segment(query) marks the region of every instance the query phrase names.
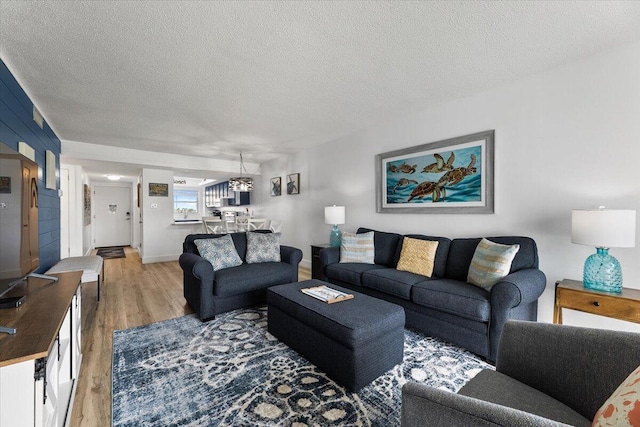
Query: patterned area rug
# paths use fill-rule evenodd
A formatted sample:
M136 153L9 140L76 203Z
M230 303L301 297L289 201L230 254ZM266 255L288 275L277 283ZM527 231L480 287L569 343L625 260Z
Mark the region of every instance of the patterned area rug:
M207 323L202 323L193 315L126 330L114 331L112 407L114 426L249 426L273 425L294 426L381 426L400 425L401 385L410 380L455 392L482 369L493 368L473 354L438 340L405 330L404 364L394 368L357 393L352 393L339 386L299 355L267 332L267 311L265 307L239 310L224 314Z
M126 256L125 252L123 247L115 246L117 247L106 247L98 248L97 255L102 257L104 259L108 259L125 258Z

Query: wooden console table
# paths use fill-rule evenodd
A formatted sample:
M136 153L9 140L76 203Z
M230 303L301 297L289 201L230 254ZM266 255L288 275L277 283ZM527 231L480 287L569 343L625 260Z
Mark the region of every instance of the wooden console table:
M76 386L81 362L81 290L80 286L82 271L54 274L60 279L56 282L39 278L30 278L10 291L7 296L26 295L26 301L19 307L0 310L0 325L17 329L14 335L0 334L0 420L0 427L63 426L68 424L73 393Z
M593 290L584 287L583 282L574 280L566 279L556 282L554 311L553 320L554 323L562 324L562 309L565 308L632 322L640 323L640 290L627 288L623 288L622 293L613 293Z

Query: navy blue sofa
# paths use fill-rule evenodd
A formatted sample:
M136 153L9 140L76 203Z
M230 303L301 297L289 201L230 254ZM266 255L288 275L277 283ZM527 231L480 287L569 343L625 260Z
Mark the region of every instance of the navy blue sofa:
M202 321L211 320L218 314L240 308L254 306L266 303L266 289L270 286L298 282L298 266L302 258L302 251L296 248L280 245L281 262L273 262L245 264L247 247L246 232L231 233L236 250L243 261L242 265L215 271L210 262L200 256L194 240L220 237L225 234L196 234L188 235L183 243L183 252L178 260L183 272L183 291L185 299Z
M495 363L499 341L506 321L510 319L536 321L537 317L537 301L546 287L546 279L544 273L538 269L538 255L535 241L527 237L488 237L491 241L502 244L519 244L520 248L513 261L510 273L488 291L466 282L468 271L477 245L482 238L457 239L411 234L405 237L439 241L432 278L396 269L402 247L403 235L359 228L357 233L374 232L375 264L349 263L340 263L339 247L326 248L320 251L323 280L400 305L405 308L406 326L465 348Z

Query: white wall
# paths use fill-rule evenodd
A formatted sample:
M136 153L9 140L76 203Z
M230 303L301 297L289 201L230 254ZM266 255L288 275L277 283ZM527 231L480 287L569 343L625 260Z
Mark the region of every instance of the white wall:
M640 209L640 43L635 43L584 60L495 89L379 125L350 136L262 165L263 208L268 216L285 219L283 242L302 248L307 265L310 258L309 244L327 242L330 226L323 223L323 207L334 204L346 206L347 220L341 230L354 231L360 226L401 233L421 233L451 237L472 237L498 235L523 235L533 237L538 245L541 269L547 275L547 289L539 301L539 321L551 322L555 281L564 278L581 279L584 259L596 249L570 243L570 215L572 209L598 207ZM374 157L379 153L473 133L495 128L495 213L490 215L400 214L376 214ZM640 288L640 238L636 236L636 248L615 248L610 251L622 264L625 287ZM640 325L564 310L564 323L624 330L640 331ZM269 178L301 171L301 195L268 197Z

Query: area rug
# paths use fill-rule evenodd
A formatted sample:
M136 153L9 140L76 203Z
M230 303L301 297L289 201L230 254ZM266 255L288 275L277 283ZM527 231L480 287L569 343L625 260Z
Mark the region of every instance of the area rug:
M98 248L97 255L102 257L104 259L110 259L125 258L126 256L124 251L124 247L116 246L114 247L106 247Z
M400 424L401 386L410 380L455 392L482 369L493 368L473 354L438 340L407 330L405 334L404 362L356 393L346 391L298 354L267 332L267 312L265 308L238 310L218 316L214 321L203 323L193 315L126 330L114 331L113 354L112 420L114 426L252 426L272 425L293 426L391 426Z

